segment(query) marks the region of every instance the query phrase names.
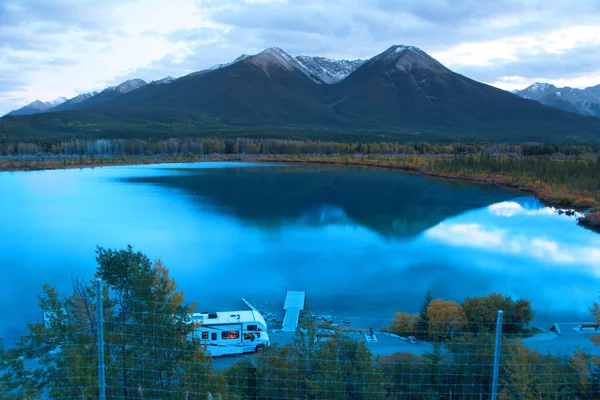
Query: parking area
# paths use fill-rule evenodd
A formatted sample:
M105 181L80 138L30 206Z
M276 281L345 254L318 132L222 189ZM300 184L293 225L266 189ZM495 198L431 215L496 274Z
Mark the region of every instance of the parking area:
M564 354L571 354L578 349L592 354L600 356L600 347L592 343L591 336L600 335L600 331L593 328L587 327L582 323L557 323L558 330L539 334L531 338L524 339L523 341L526 346L541 353Z

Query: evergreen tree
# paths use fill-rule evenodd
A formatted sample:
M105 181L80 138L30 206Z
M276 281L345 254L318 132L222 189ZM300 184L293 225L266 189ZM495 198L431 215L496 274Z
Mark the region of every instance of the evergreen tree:
M419 308L418 318L417 322L416 327L417 338L421 339L425 339L427 337L427 333L429 328L429 319L427 314L427 310L432 300L434 300L432 291L429 287L424 297L423 302Z

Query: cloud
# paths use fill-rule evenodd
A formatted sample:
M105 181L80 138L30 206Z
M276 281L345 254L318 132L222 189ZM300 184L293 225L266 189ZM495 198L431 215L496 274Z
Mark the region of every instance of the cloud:
M509 230L490 227L475 223L442 223L424 232L426 238L454 246L475 249L481 249L506 254L516 254L537 259L553 264L571 264L575 265L584 264L594 268L594 272L600 277L600 249L589 246L563 243L544 237L527 237ZM504 211L498 215L507 216L506 211L513 208L503 207Z
M543 207L536 209L527 209L520 204L516 202L507 201L493 204L487 207L491 214L496 216L511 217L518 215L558 215L555 208L551 207Z
M167 75L179 76L232 60L243 53L252 54L273 46L281 47L293 55L320 55L332 58L369 58L394 44L411 44L422 48L459 73L508 89L525 86L533 81L542 79L578 87L600 84L600 2L593 0L503 0L484 2L477 0L327 0L178 0L176 4L161 0L105 0L101 3L89 0L3 0L0 5L0 77L24 83L0 89L0 115L23 104L8 105L13 99L50 100L62 95L73 96L82 91L97 90L126 78L140 77L146 80L159 79Z

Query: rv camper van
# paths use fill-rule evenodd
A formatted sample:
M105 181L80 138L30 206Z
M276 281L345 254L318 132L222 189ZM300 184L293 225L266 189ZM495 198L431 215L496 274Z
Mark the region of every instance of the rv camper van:
M270 344L265 320L259 312L255 310L247 310L243 311L229 311L209 313L207 312L199 313L195 313L191 315L192 322L200 324L198 328L194 330L194 339L199 339L201 343L206 345L208 351L211 356L218 356L245 353L259 351Z

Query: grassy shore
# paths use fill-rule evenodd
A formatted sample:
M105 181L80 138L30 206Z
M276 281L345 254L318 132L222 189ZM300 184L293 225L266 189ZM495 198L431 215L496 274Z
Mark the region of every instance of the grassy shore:
M110 166L141 165L171 163L179 163L219 161L239 161L240 157L217 156L203 157L141 157L128 156L124 157L117 157L95 158L83 157L61 158L30 158L24 159L14 158L0 159L0 172L5 171L31 171L46 170L103 167Z
M0 159L0 171L21 171L145 164L220 161L242 161L285 162L342 165L370 166L408 171L434 177L486 183L513 188L532 194L546 204L561 208L570 208L587 212L578 222L583 226L600 233L600 161L592 159L584 159L539 157L499 156L490 157L482 156L443 156L421 155L391 156L355 155L347 156L325 155L273 155L265 156L217 155L216 156L166 157L135 157L101 158L75 157L71 158Z

